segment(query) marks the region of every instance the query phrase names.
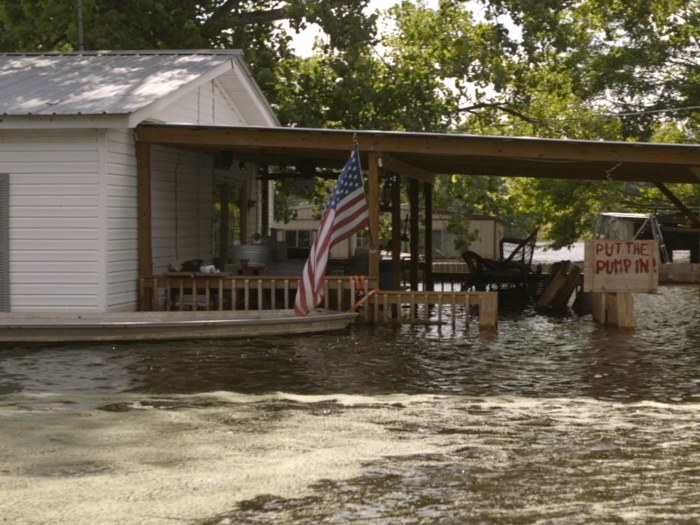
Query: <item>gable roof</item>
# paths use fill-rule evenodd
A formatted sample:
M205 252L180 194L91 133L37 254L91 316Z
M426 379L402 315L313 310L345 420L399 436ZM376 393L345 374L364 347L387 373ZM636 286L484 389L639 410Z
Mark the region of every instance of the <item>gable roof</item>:
M147 118L151 114L193 89L227 72L237 70L239 80L252 94L251 104L260 112L266 113L263 118L270 125L279 125L273 112L248 70L241 50L180 50L176 51L113 51L58 53L0 53L0 116L95 116L99 115L130 116L130 127Z

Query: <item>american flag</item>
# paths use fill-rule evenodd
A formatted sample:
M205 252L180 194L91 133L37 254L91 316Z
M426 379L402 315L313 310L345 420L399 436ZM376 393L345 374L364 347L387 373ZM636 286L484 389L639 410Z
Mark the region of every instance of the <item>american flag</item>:
M368 208L364 190L358 149L355 148L340 175L323 218L303 271L301 284L296 295L294 308L297 317L305 316L323 301L325 280L328 258L331 247L367 226L369 222Z

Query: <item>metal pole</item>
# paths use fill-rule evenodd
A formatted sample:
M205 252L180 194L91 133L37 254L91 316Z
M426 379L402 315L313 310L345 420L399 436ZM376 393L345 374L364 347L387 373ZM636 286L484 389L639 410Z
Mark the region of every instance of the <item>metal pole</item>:
M83 28L82 0L78 0L78 29L79 47L79 51L84 51Z

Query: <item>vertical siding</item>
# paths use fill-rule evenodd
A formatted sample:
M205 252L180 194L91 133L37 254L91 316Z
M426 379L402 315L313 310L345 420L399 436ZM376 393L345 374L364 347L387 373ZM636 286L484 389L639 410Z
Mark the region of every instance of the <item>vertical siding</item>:
M153 119L165 122L179 123L230 125L237 125L246 123L235 107L213 80L192 91L153 115Z
M236 107L228 97L217 82L212 82L213 92L214 98L213 102L214 110L214 124L219 125L232 125L247 124Z
M10 307L12 311L66 310L95 310L99 308L98 248L98 167L97 134L96 130L80 130L30 131L9 130L0 132L0 172L10 174L9 208L10 284Z
M209 156L178 149L154 146L152 153L152 234L154 271L158 273L166 271L171 259L182 261L193 259L201 259L210 263L212 256L213 190L213 159Z
M106 150L106 171L107 213L106 222L107 310L134 310L138 302L138 272L139 268L138 241L138 187L134 137L134 130L112 130L107 131L105 140Z

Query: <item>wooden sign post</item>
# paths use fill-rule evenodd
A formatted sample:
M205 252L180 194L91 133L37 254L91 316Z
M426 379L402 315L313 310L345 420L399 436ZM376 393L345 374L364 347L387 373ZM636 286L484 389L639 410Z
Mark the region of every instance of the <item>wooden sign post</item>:
M658 279L659 275L658 256L659 247L657 240L585 240L584 245L584 281L583 292L593 292L593 311L594 319L602 324L611 324L623 328L634 328L635 324L633 306L632 293L654 293L658 291Z

